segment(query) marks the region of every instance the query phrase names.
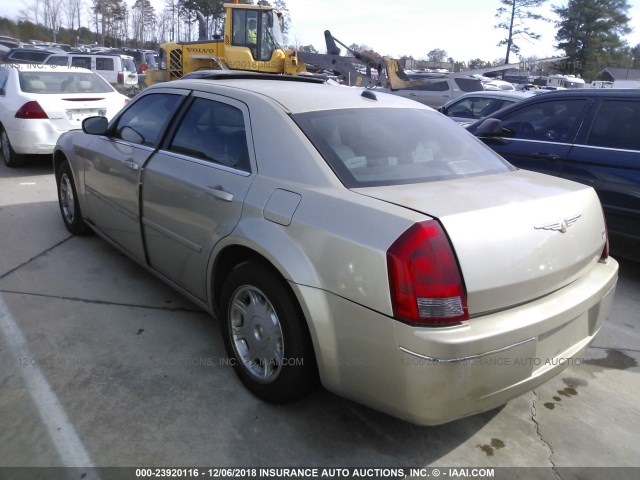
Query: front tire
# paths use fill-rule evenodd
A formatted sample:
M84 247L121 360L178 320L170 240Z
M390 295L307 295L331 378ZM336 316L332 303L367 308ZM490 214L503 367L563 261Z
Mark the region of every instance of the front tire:
M221 295L221 326L226 349L233 362L234 369L245 386L259 398L272 403L284 403L304 396L316 386L318 375L312 343L304 317L298 304L284 280L265 265L248 261L235 267L225 281Z
M24 163L24 156L16 154L11 145L9 139L8 135L4 127L0 127L0 150L4 159L6 165L11 168L22 166Z
M70 166L68 161L64 160L60 165L56 174L56 180L58 195L59 206L63 221L68 231L75 235L85 235L90 232L90 229L84 221L78 200L76 188Z

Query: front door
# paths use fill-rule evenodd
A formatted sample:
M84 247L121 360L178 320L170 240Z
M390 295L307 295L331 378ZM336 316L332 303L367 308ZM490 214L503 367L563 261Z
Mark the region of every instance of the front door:
M140 261L144 259L141 236L139 204L139 193L140 177L143 166L157 148L166 127L185 96L180 93L156 90L157 93L145 95L132 104L112 125L107 136L100 136L93 141L83 154L85 158L85 181L88 212L87 217L100 231Z

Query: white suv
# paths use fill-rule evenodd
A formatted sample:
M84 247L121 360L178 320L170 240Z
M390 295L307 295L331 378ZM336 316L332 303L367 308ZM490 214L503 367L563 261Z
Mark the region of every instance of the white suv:
M115 88L124 93L136 93L138 86L138 78L136 66L133 57L127 55L113 54L70 53L68 54L54 54L48 57L44 62L45 64L86 68L92 70L101 76L115 87Z

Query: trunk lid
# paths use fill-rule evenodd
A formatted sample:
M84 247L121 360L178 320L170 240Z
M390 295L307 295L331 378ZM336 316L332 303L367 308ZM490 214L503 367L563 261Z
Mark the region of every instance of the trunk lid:
M594 190L590 187L558 178L522 170L513 172L421 184L353 189L358 193L414 210L438 219L449 237L458 260L467 290L469 313L473 315L499 310L530 301L561 288L577 279L599 259L605 243L605 224L599 200Z
M65 131L73 129L80 129L82 124L82 120L91 116L104 116L111 117L115 112L113 95L106 93L68 93L61 96L57 95L38 95L33 99L38 102L49 118L54 128L60 131Z

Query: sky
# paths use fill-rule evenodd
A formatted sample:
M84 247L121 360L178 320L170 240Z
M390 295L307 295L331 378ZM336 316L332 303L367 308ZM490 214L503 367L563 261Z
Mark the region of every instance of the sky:
M454 60L467 62L476 57L489 62L505 56L506 47L496 46L506 32L493 28L497 22L495 14L500 4L499 0L364 0L359 1L331 0L285 0L291 16L291 26L288 37L289 44L306 45L311 44L321 52L325 52L324 31L329 29L334 37L347 45L355 44L368 46L380 54L397 58L403 55L410 55L417 59L424 59L429 51L437 48L445 50ZM517 40L522 56L543 58L563 53L554 49L556 28L553 22L529 22L531 29L543 36L537 41ZM630 25L636 27L633 32L625 38L632 47L640 43L640 0L628 0L632 7L630 11L631 20ZM26 5L32 4L33 0L1 1L0 16L15 18ZM548 0L547 7L538 12L553 21L552 5L566 5L567 0ZM161 8L165 0L151 0L157 9ZM131 4L135 0L126 0Z

